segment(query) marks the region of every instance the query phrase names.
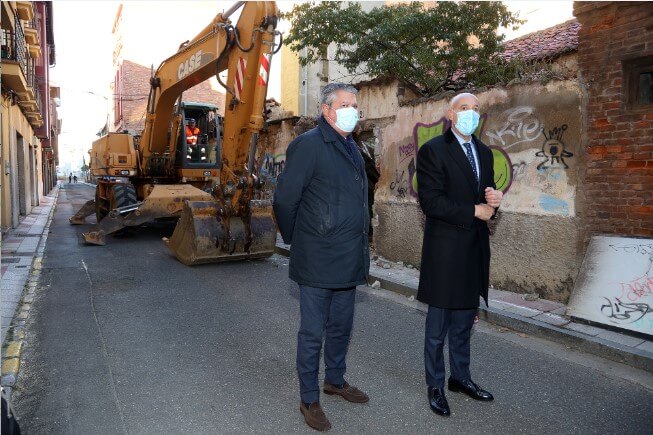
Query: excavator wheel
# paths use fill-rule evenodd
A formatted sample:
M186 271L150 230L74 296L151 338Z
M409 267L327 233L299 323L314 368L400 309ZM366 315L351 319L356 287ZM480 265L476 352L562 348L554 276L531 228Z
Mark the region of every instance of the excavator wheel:
M112 209L118 208L134 204L137 202L137 198L136 191L134 187L131 183L119 183L112 186L112 194L113 200Z

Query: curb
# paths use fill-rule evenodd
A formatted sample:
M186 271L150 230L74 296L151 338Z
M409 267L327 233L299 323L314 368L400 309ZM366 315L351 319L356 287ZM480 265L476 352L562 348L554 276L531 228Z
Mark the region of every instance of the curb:
M488 323L559 343L576 350L587 353L653 373L653 353L627 346L608 340L599 337L595 337L506 311L484 306L482 303L479 307L479 317ZM371 271L369 275L369 281L379 281L381 288L408 297L416 297L418 291L410 286L398 283L378 275ZM289 258L290 250L283 246L275 245L275 253Z
M50 227L56 207L61 184L57 184L47 221L39 238L39 242L33 257L29 276L23 289L23 294L7 332L2 350L1 385L10 399L20 372L21 358L25 348L28 344L26 338L25 326L30 314L42 268L43 255L49 232Z

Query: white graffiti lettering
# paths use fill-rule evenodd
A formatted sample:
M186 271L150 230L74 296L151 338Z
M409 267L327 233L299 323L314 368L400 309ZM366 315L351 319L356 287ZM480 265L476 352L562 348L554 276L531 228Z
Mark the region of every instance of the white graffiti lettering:
M492 129L488 129L486 133L490 140L491 145L498 145L502 147L506 150L518 144L535 140L541 135L541 123L534 113L534 108L526 106L519 106L503 112L499 119L506 119L498 128Z

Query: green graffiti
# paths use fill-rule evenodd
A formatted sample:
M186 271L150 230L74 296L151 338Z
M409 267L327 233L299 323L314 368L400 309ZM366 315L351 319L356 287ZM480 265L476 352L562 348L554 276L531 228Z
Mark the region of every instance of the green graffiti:
M424 143L437 136L441 135L444 129L445 123L444 118L439 121L433 124L417 124L415 128L415 139L419 150Z
M491 147L494 159L494 180L497 191L498 189L505 193L509 188L512 182L513 176L512 165L508 154L500 148L492 146Z
M443 117L434 123L430 124L417 123L414 128L414 138L418 151L424 143L428 142L429 140L442 134L444 130L450 126L451 122L444 117ZM483 114L479 120L479 124L474 133L475 137L480 137L485 122L487 118L487 114ZM411 180L412 194L416 195L418 189L416 173L414 173ZM496 165L496 159L495 161L495 167Z

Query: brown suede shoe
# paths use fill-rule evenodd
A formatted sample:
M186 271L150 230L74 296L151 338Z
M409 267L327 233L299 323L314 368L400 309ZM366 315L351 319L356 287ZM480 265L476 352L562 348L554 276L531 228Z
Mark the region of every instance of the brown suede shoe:
M356 387L352 386L345 382L341 389L331 384L324 382L324 386L323 390L325 394L333 395L336 394L341 396L345 399L350 402L357 403L365 403L369 401L369 397L363 392Z
M304 403L300 401L300 410L304 417L306 423L311 427L319 431L328 431L331 427L330 423L322 409L319 402L315 402L310 404L308 408L304 405Z

